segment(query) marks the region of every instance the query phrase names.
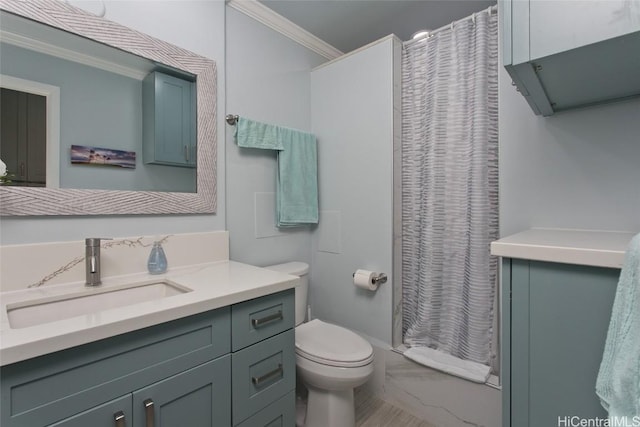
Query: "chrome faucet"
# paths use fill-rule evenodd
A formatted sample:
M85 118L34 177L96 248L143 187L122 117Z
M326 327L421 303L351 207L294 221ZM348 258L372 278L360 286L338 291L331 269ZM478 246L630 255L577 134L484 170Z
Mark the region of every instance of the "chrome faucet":
M101 240L112 240L109 238L85 238L85 255L86 277L86 286L97 286L101 284L100 257L100 248Z

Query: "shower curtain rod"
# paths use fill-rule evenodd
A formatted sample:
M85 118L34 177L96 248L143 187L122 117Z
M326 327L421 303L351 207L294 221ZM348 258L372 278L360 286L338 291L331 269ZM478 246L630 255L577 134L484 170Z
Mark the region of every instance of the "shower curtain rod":
M498 5L493 5L482 11L476 12L469 16L460 19L443 26L437 29L430 31L426 32L423 36L403 42L403 46L407 46L412 44L426 39L432 36L441 31L449 28L452 29L457 24L469 20L475 21L476 15L486 12L486 13L491 14L497 10Z

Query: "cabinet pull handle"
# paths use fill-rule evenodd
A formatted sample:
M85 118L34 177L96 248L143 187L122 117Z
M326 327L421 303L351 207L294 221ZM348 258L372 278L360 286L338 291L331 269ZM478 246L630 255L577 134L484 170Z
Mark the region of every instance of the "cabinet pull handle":
M125 415L123 411L119 411L114 414L115 427L126 427L126 424Z
M147 399L142 403L144 404L146 420L146 427L154 427L154 403L152 399Z
M254 328L258 328L265 325L266 324L274 321L281 320L283 319L283 315L281 310L279 310L279 311L271 315L261 318L252 318L251 322Z
M189 154L189 147L186 145L184 145L184 153L185 159L188 163L190 157Z
M277 368L259 377L252 377L252 382L255 386L259 387L262 383L271 379L276 376L282 377L283 372L283 368L282 364L278 364Z

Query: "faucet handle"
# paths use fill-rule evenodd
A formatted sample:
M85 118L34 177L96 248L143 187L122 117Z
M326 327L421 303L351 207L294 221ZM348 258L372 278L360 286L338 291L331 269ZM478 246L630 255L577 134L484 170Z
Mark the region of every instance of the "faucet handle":
M85 241L85 245L88 246L95 247L99 247L101 242L101 240L114 240L111 238L86 238Z

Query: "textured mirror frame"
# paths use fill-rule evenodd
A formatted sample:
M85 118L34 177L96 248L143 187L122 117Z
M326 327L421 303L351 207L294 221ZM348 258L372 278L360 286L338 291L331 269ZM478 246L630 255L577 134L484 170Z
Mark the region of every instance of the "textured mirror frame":
M164 192L36 188L0 186L0 216L84 215L179 214L215 213L217 196L216 183L217 172L216 65L214 61L155 38L97 16L58 0L0 0L0 9L119 49L196 75L197 105L197 193Z

